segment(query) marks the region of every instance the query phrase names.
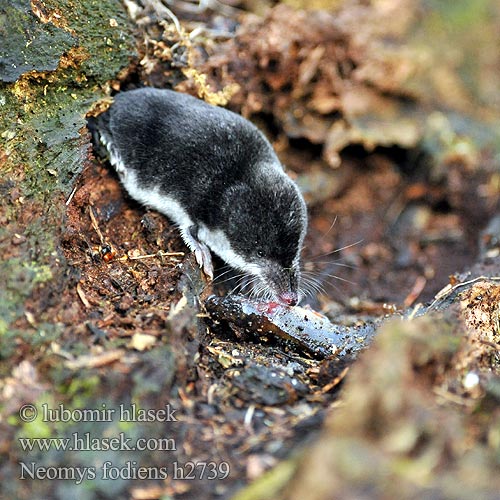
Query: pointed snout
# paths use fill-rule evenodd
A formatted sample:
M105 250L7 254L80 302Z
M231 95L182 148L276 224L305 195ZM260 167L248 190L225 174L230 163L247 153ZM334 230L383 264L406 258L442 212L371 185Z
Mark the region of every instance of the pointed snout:
M278 296L279 301L286 305L290 306L294 306L298 304L299 299L298 294L299 293L291 291L287 291L282 293Z

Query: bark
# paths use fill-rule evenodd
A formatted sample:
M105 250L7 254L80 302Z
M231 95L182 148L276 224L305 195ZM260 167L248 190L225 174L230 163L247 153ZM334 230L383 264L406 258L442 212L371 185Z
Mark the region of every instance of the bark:
M134 49L129 20L121 3L111 0L56 1L52 0L0 0L0 29L0 159L2 200L0 206L0 271L3 281L0 291L0 336L13 335L23 329L18 320L25 314L25 300L38 290L41 295L33 312L43 322L43 311L48 302L55 299L64 274L65 265L58 249L58 239L64 220L65 202L89 152L85 124L85 115L96 101L105 96L106 83L127 65ZM0 356L7 356L10 352L0 352Z

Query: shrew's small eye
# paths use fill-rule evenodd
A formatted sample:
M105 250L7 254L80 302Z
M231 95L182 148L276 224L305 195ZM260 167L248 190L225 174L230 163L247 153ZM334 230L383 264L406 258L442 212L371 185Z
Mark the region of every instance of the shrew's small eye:
M257 254L259 257L263 257L264 256L264 252L262 250L258 250L257 253Z

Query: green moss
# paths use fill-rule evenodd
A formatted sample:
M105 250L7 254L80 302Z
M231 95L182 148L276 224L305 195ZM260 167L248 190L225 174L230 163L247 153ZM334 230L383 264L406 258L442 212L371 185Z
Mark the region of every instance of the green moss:
M65 392L69 396L75 396L78 394L83 397L91 397L95 392L96 387L99 385L99 377L94 373L89 373L87 376L73 379L67 387Z
M60 32L73 43L50 43L40 34L35 40L46 43L46 56L51 57L49 65L25 54L21 43L17 53L14 46L9 46L9 61L20 68L16 61L27 60L26 70L37 70L21 75L15 83L0 88L0 102L2 109L2 118L0 122L0 133L6 141L4 148L11 153L6 170L14 171L23 165L26 176L25 185L27 194L46 200L55 189L68 191L81 167L86 150L82 146L82 132L85 125L85 115L93 101L103 96L102 86L106 81L115 77L119 70L127 65L133 53L133 43L124 9L115 1L44 1L47 12L57 11L60 24L67 24L65 30L54 27L51 23L41 24L33 14L26 14L23 3L18 0L10 8L9 13L17 6L17 23L23 25L27 31L33 26L47 37Z
M421 74L412 84L414 88L427 98L434 99L446 107L451 107L475 117L481 121L489 116L493 121L497 120L499 111L497 86L493 83L497 80L497 48L500 42L500 12L492 0L428 0L424 3L428 6L424 16L420 16L413 35L410 39L410 44L415 48L424 48L427 56L431 56L429 62L435 69L428 75ZM425 76L433 76L430 82ZM498 126L498 121L493 125Z
M21 432L19 436L26 439L41 438L49 438L53 436L53 432L49 423L44 421L43 420L41 412L40 412L37 418L32 422L28 422L23 424ZM40 407L40 405L37 406Z
M7 82L14 82L24 73L33 70L44 71L48 70L52 71L57 68L61 55L77 43L75 37L68 32L50 23L43 25L30 9L30 0L13 0L7 5L0 7L0 26L4 27L2 31L8 31L8 36L2 37L2 43L0 47L0 80Z
M24 266L27 269L32 273L33 273L33 277L31 282L34 284L47 282L53 277L51 269L48 265L38 265L35 261L30 263L25 263Z
M131 31L127 15L120 2L113 0L89 0L85 1L77 0L45 0L47 7L60 10L68 24L68 28L78 33L78 39L81 46L85 48L89 56L82 63L80 69L87 79L103 82L115 78L118 69L125 66L129 63L129 59L133 54L134 43L131 36Z
M0 328L5 328L0 333L0 361L5 360L16 354L20 341L29 346L34 352L38 352L47 345L56 340L61 335L62 329L61 324L47 323L38 324L36 328L26 329L13 328L7 320L3 320L3 324L0 324ZM6 376L10 374L10 366L6 363L0 363L0 376Z
M472 24L481 23L490 18L493 13L493 5L491 0L426 0L437 16L430 16L429 21L433 21L433 25L437 28L436 36L444 28L449 34L467 31Z

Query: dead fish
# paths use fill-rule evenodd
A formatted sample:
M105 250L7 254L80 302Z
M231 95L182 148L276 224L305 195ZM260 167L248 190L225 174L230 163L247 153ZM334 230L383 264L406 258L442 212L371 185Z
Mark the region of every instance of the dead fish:
M364 323L358 326L346 326L331 323L328 318L312 310L298 306L292 307L283 305L276 302L257 302L242 296L232 295L230 296L210 296L205 302L205 309L211 320L220 323L227 322L234 331L261 336L267 335L287 340L297 346L297 350L304 351L315 358L323 358L336 355L341 356L353 354L367 346L375 335L377 326L375 323Z

